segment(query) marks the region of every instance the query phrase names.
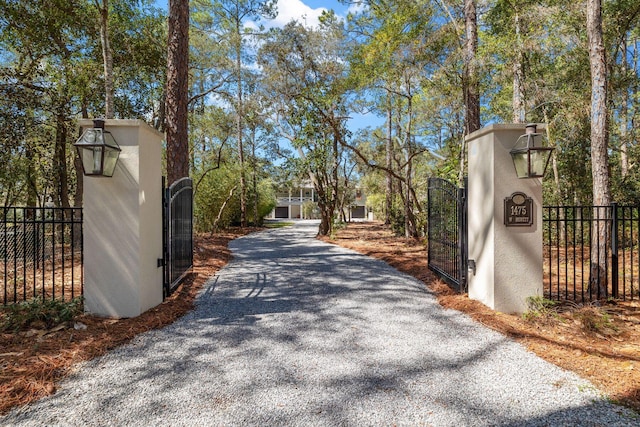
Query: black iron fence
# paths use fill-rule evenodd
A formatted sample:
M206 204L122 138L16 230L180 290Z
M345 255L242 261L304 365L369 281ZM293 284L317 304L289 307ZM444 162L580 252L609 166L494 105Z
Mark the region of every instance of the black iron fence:
M640 206L621 206L613 203L609 206L543 206L544 296L550 299L583 302L612 298L621 299L635 299L639 297L640 245Z
M164 295L168 296L180 283L183 278L190 272L193 264L193 199L192 180L188 178L181 178L164 191L164 212L163 216L164 228L163 240L164 250Z
M2 304L7 305L37 297L48 299L69 300L81 295L83 291L82 208L0 207L0 279L2 283L0 294Z
M467 292L467 261L468 255L467 228L466 183L464 188L460 188L456 185L446 180L438 178L428 178L428 201L427 205L428 217L427 239L428 243L428 267L460 292Z

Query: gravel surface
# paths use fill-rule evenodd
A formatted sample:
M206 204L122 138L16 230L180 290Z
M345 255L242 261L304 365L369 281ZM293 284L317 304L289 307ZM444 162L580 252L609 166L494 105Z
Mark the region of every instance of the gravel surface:
M0 418L0 425L125 426L463 426L640 426L638 415L606 401L590 383L541 360L516 343L476 323L460 313L441 308L423 284L381 262L314 239L318 222L300 221L295 226L253 234L231 242L235 259L208 282L199 298L196 310L168 327L140 335L129 344L80 366L76 373L63 382L56 394Z

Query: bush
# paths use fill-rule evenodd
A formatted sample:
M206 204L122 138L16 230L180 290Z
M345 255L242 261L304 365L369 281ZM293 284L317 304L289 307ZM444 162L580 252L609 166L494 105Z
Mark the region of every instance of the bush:
M615 335L619 332L618 327L614 324L613 319L609 314L596 307L585 307L574 313L574 318L580 321L581 328L585 333L592 334Z
M557 318L557 311L559 303L555 301L544 298L540 296L527 297L527 304L529 309L522 315L525 320L531 321L540 320L545 321L552 317Z
M83 306L81 296L70 301L63 301L46 299L38 297L30 300L8 306L3 309L0 318L0 331L18 331L38 326L50 329L62 323L70 321L83 312Z

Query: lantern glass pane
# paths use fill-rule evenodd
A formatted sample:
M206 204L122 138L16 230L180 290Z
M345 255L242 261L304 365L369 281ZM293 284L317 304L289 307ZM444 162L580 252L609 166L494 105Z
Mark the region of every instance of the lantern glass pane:
M531 159L531 175L533 176L540 177L544 175L546 165L547 155L547 151L532 150L530 153Z
M78 142L80 144L95 144L96 140L100 140L99 130L95 129L87 129L84 133L81 138Z
M92 174L102 174L102 170L103 152L102 147L93 147L92 150L93 155Z
M522 152L512 153L512 157L513 161L516 171L518 178L524 178L528 177L528 161L527 150Z
M109 177L113 176L114 171L119 157L119 151L108 148L107 147L105 151L104 166L103 175Z
M104 131L102 134L102 143L107 146L119 151L119 147L115 140L115 139L109 131Z
M101 164L102 152L99 147L84 147L80 145L76 147L79 155L79 156L82 161L83 170L85 175L92 175L101 174Z

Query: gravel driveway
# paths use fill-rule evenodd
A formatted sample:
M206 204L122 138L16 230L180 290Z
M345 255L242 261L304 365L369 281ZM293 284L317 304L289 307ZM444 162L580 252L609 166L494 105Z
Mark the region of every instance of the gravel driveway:
M315 240L318 222L302 221L291 227L257 233L231 242L235 259L208 282L200 296L196 310L166 328L141 335L128 344L85 364L62 384L56 394L0 418L0 425L123 426L423 426L640 426L640 420L629 411L605 401L590 383L547 363L500 334L488 330L460 313L442 309L423 284L373 259Z

